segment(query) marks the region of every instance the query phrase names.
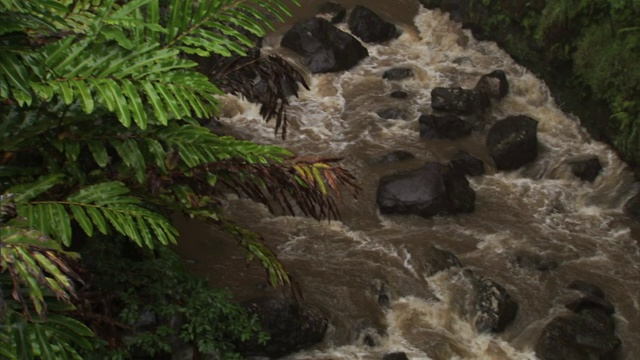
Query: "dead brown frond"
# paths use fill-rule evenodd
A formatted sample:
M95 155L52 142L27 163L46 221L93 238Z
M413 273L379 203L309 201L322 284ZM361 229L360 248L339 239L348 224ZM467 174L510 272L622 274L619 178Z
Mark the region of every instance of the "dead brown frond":
M209 59L209 65L204 71L225 93L241 95L251 102L261 104L260 114L268 122L272 117L276 119L275 133L281 128L282 139L286 138L287 123L286 106L290 104L287 99L291 96L298 96L299 84L308 90L310 90L304 78L297 69L275 53L263 58L259 49L253 49L248 56L242 57L237 56L224 58Z

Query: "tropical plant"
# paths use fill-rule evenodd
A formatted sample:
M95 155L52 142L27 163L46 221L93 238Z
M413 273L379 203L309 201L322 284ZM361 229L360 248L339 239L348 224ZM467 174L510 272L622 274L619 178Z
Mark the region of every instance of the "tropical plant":
M70 316L75 296L74 287L83 280L74 273L74 250L80 238L124 236L139 246L151 249L176 242L178 234L168 217L175 212L205 219L233 234L251 259L259 259L273 285L289 284L289 275L257 234L240 228L225 218L220 206L225 192L239 192L270 206L280 206L284 211L312 216L319 219L338 216L334 196L343 184L354 196L358 190L350 173L334 164L335 159L299 159L286 149L216 135L196 120L214 118L220 106L217 96L223 93L215 83L243 66L207 76L198 70L197 59L212 56L241 58L249 54L254 39L263 36L272 16L278 19L290 15L283 0L0 0L0 296L0 354L9 358L41 358L78 357L77 348L88 344L89 329ZM277 117L276 131L287 126L283 113L287 94L275 88L277 95L261 99L265 108L264 117ZM289 78L295 92L302 77ZM271 65L282 61L271 57Z

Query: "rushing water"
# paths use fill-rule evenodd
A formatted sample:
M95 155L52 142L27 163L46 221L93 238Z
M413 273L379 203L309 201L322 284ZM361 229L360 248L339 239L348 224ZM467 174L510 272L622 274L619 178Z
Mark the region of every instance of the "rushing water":
M305 300L323 309L331 324L324 341L312 349L293 354L285 359L379 359L388 352L403 351L412 359L536 359L532 346L545 323L563 311L567 283L582 279L601 287L616 307L616 327L623 344L622 359L640 359L640 230L622 214L622 205L639 188L628 169L606 145L592 140L574 117L560 111L544 83L514 61L494 43L478 41L441 12L420 9L414 1L359 1L403 28L402 36L384 45L366 45L371 55L348 72L307 76L311 91L302 91L289 108L290 126L286 142L274 135L272 123L267 124L259 117L258 106L234 97L226 97L223 120L229 133L261 143L282 145L302 155L343 156L342 165L355 173L363 190L358 200L343 203L341 221L319 222L301 217L270 215L264 207L244 199L230 198L226 210L237 222L261 233L293 276L301 283ZM488 125L509 115L525 114L538 120L539 158L532 164L513 172L496 172L484 146L485 133L477 132L459 141L427 141L419 139L417 119L421 113L430 113L430 91L437 86L473 87L480 76L497 69L504 70L512 87L508 96L494 105L482 121ZM380 216L374 201L378 178L401 169L418 167L426 161L446 162L461 148L484 161L489 174L469 180L477 195L474 213L427 219L411 216ZM213 285L230 287L241 299L275 292L264 285L264 275L257 264L245 268L244 256L226 236L198 222L184 222L180 251L195 272L210 277ZM427 278L422 270L421 255L430 244L454 252L466 267L501 284L520 305L516 319L502 334L477 334L465 312L468 288L460 270L449 270ZM567 160L583 154L596 154L605 168L593 183L579 181L568 171ZM545 272L517 265L516 256L533 253L559 264L558 268ZM416 159L393 164L371 165L370 159L393 150L406 150L416 155ZM384 71L397 66L411 67L416 77L394 82L381 79ZM277 46L288 24L265 40L264 53L280 53L296 62L295 57ZM396 106L405 110L404 119L390 120L379 118L375 111ZM305 1L295 18L310 17L323 2ZM376 297L381 290L391 293L390 307L382 310ZM408 92L408 99L395 99L388 96L394 89ZM365 337L375 340L375 346L365 345ZM348 8L355 2L341 1Z

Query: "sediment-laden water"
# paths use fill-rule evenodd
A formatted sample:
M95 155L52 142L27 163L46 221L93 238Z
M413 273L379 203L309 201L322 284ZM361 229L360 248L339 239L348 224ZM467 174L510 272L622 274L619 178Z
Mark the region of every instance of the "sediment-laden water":
M226 97L222 121L228 133L260 143L282 145L300 154L344 158L342 165L356 174L363 191L358 201L345 201L341 208L342 221L320 222L301 217L270 215L264 207L243 199L229 198L227 212L239 223L262 234L303 289L305 300L319 307L329 316L330 326L324 341L311 349L291 355L285 359L379 359L388 352L403 351L412 359L537 359L532 347L546 322L563 311L569 282L582 279L602 288L615 307L616 332L622 341L621 359L640 359L640 229L623 215L622 206L638 189L631 173L610 148L591 139L579 124L579 120L557 108L547 86L493 43L477 41L444 13L419 8L413 1L359 1L403 28L402 36L384 45L366 45L370 56L346 73L307 75L311 91L302 91L288 109L290 125L286 142L274 135L273 126L260 119L258 106L234 97ZM539 155L534 163L513 172L496 172L484 146L486 132L478 131L458 141L419 139L417 118L431 112L430 92L435 86L473 88L481 75L499 69L507 73L511 92L478 121L487 127L508 115L527 115L538 120ZM477 197L474 213L427 219L414 216L383 216L376 210L375 195L379 177L403 169L420 167L425 161L446 162L461 149L485 161L486 175L469 179ZM264 285L264 276L257 263L245 268L244 256L230 240L202 223L184 222L180 251L195 272L210 277L214 285L231 287L241 299L275 292ZM422 268L422 255L431 244L455 253L466 268L503 286L520 306L515 321L501 334L478 334L465 312L469 289L461 270L455 268L427 278ZM566 161L585 154L597 155L605 168L592 184L573 177ZM390 164L372 165L370 159L394 150L404 150L416 155L416 159ZM515 259L533 254L559 266L546 272L522 265ZM295 62L297 58L277 45L288 24L265 40L264 53L280 53ZM392 67L410 67L416 76L400 81L383 80L382 73ZM381 119L375 112L396 106L404 111L403 119ZM322 1L305 1L295 17L312 16ZM391 296L389 309L378 305L378 294L383 291ZM407 99L390 98L389 94L396 89L408 92ZM355 2L345 1L347 9ZM338 26L348 32L345 23Z

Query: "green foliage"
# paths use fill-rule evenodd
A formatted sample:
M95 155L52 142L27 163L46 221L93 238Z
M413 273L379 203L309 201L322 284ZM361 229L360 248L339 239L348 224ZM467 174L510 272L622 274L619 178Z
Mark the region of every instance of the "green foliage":
M91 317L90 322L95 329L112 343L123 343L123 347L114 349L104 345L89 354L84 354L85 359L104 359L119 356L126 358L137 356L157 357L171 353L184 344L192 344L199 354L218 354L225 359L240 359L234 344L239 344L257 335L266 341L266 334L261 332L258 320L255 316L250 316L245 309L234 303L229 291L210 288L204 280L197 279L185 273L180 258L167 248L159 248L155 254L140 251L132 253L124 241L116 240L107 245L99 240L91 243L82 254L86 258L96 258L90 266L95 280L85 290L90 298L110 299L111 308L98 301L91 301L95 309L81 309L83 313L99 314ZM119 333L113 329L128 329L124 337L109 337Z
M260 237L225 220L219 203L228 190L245 194L270 206L276 204L286 211L327 219L338 215L333 195L340 197L339 186L345 186L355 195L358 189L349 173L331 164L332 159L299 160L282 147L260 145L216 135L195 120L212 118L218 111L217 95L222 93L211 79L198 71L194 56L243 56L270 23L269 18L281 19L290 14L281 0L131 0L0 0L0 268L0 278L12 288L2 288L0 307L0 335L2 354L11 358L43 358L76 357L80 345L91 332L67 314L57 314L52 308L77 302L74 286L83 281L75 272L77 255L68 249L80 247L78 239L123 236L140 249L157 249L175 242L178 236L168 217L175 212L202 218L233 233L250 258L260 260L274 286L290 283L289 275ZM194 324L184 337L206 350L229 351L226 338L211 338L219 328L238 320L238 337L242 339L253 325L247 324L230 307L222 307ZM185 308L179 311L191 317L210 303L226 303L226 295L213 295L199 285L189 285L193 298L177 300ZM152 336L143 341L148 349L158 344ZM163 279L153 278L166 290L171 289ZM122 276L128 276L132 268L121 267ZM124 305L129 301L125 295L119 294ZM276 107L282 115L284 102ZM82 301L92 301L83 292Z

